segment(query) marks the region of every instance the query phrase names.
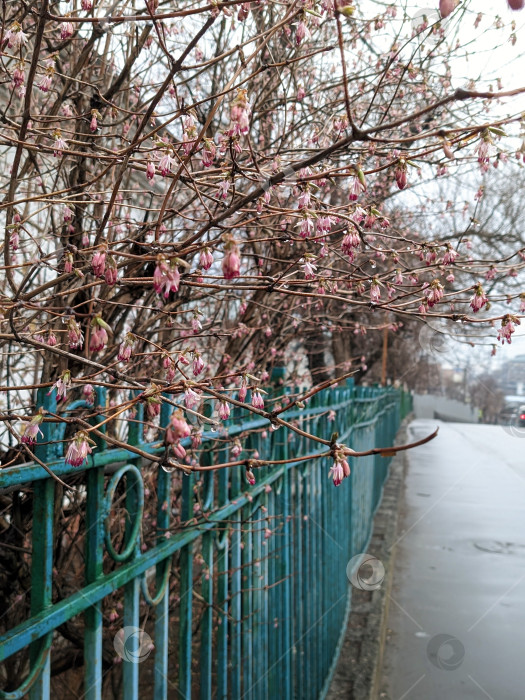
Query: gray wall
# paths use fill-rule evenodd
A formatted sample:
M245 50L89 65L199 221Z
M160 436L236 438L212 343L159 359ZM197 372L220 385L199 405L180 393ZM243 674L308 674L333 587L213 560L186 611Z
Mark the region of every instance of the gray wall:
M456 400L439 396L414 394L414 411L416 418L437 418L457 422L478 422L478 417L477 410L468 405Z

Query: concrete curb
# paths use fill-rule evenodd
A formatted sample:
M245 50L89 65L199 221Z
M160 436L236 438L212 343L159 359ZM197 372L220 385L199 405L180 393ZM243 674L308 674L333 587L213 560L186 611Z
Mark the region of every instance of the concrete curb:
M386 577L382 587L373 591L352 590L352 605L345 636L331 685L325 700L376 700L380 697L381 673L387 628L388 611L393 574L395 550L401 493L406 465L406 452L401 452L393 459L390 466L389 475L384 487L382 500L374 519L374 529L367 552L381 561L385 567ZM396 444L405 443L408 425L413 417L409 416L404 420L397 437Z

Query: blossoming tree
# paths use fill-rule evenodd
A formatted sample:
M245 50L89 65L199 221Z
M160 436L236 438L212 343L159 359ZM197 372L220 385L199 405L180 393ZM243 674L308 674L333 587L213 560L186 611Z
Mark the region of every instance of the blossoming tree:
M39 0L3 3L1 18L1 223L4 234L0 302L2 465L31 461L45 421L67 422L65 460L74 467L84 465L102 432L110 445L126 446L127 432L142 405L147 437L166 445L165 456L148 456L156 466L199 471L201 429L230 419L235 406L299 431L286 417L287 408L302 408L318 390L353 375L362 376L377 353L385 329L398 334L435 318L479 327L496 342L510 343L525 306L518 280L525 258L519 234L496 245L476 235L476 217L490 182L511 179L525 160L522 85L477 64L477 48L490 45L495 66L518 56L522 0L500 0L486 13L470 1L436 0L423 10L416 4L325 0L179 1ZM307 435L328 457L327 472L338 486L349 473L351 448L325 436ZM229 455L253 485L260 462L243 459L243 440L235 439ZM277 404L264 394L275 367L287 367L287 377ZM56 397L59 409L51 415L37 401L38 389ZM163 404L172 413L167 429L158 428ZM97 387L107 388L107 405L98 405ZM83 408L69 415L68 405L83 398ZM82 492L74 492L69 503L82 504ZM192 450L182 445L191 436Z
M3 62L4 231L1 341L6 353L4 419L10 446L20 438L28 451L44 417L35 402L35 388L49 386L65 406L71 396L92 399L95 386L111 386L111 405L104 410L110 438L119 443L125 421L144 402L153 437L163 391L174 402L174 427L164 436L169 443L184 433L185 411L197 411L204 397L216 398L218 421L229 418L231 406L243 402L251 389L250 411L268 416L262 391L274 365L288 366L292 384L305 356L313 385L363 369L367 362L343 337L389 328L398 332L406 321L442 315L484 325L498 323L497 340L510 343L522 307L486 315L489 299L482 281L500 262L488 249L473 267L461 236L454 239L428 227L441 202L431 180L481 169L480 188L461 213L468 218L483 193L483 178L494 177L524 159L518 138L521 86L483 85L452 88L457 62L473 49L471 36L461 45L462 31L497 33L514 47L520 2L500 3L497 16L485 16L468 3L442 2L428 13L371 2L358 5L320 2L182 4L174 10L167 1L125 4L40 2L27 9L11 5L4 14L1 39ZM89 449L89 429L80 423L67 453L75 465ZM515 277L523 264L520 249L506 250L505 271ZM328 367L323 346L327 336L334 338L335 361ZM448 201L440 217L458 216L458 203ZM411 189L426 200L420 218ZM286 417L272 413L277 424Z

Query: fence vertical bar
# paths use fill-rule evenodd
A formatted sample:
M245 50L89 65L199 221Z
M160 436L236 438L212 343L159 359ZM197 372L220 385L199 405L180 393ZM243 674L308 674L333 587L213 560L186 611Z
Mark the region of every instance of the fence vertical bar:
M131 651L138 651L142 640L140 629L140 611L139 607L140 597L140 579L136 577L124 585L124 628L133 628L132 644L136 647ZM123 695L126 700L139 700L139 658L123 661ZM135 488L130 488L128 477L126 475L126 508L128 515L126 525L126 540L131 534L133 521L137 516L137 493ZM138 541L136 542L134 555L138 555Z
M241 594L242 582L241 559L241 519L240 514L235 520L232 526L231 547L231 614L232 620L230 624L231 634L231 700L240 700L242 690L241 674L242 662L242 603ZM231 478L232 484L231 489L233 499L240 491L240 473L238 469L234 469Z
M228 632L229 628L228 615L228 575L229 533L227 531L218 535L218 552L217 561L218 579L217 586L218 604L217 661L217 700L227 700L228 694ZM228 500L228 481L230 477L230 469L221 469L218 476L218 487L219 505L225 505ZM226 451L223 452L226 459L227 457Z
M102 572L104 532L101 511L104 494L104 468L98 468L87 471L86 535L85 550L86 561L85 566L85 574L86 584L95 582ZM85 680L84 697L88 700L97 700L101 697L102 689L102 635L103 627L101 603L96 603L86 610L84 617L85 623L84 644L86 657L90 661L85 666Z
M51 604L52 596L53 538L54 504L55 482L50 478L35 482L33 494L34 498L32 547L31 588L31 616L39 613ZM30 700L46 700L50 695L50 650L42 664L41 671L30 692ZM35 663L44 640L40 640L31 645L30 656L31 662Z
M55 483L50 477L33 483L33 510L31 576L31 616L39 613L52 603L53 539ZM39 676L32 686L29 696L31 700L46 700L50 695L51 653L49 649L45 654ZM35 446L35 455L45 463L52 458L53 448L51 443L53 436L53 424L44 421L40 427L44 444ZM37 405L42 406L48 411L56 413L56 394L54 390L49 396L44 388L37 391ZM50 638L35 641L30 648L30 664L36 663L41 651L42 645L50 645Z
M171 567L171 559L169 563L162 562L156 566L156 590L159 591L161 586L165 585L165 591L155 610L155 649L154 672L154 700L166 700L168 696L168 676L169 670L168 665L169 643L169 574L164 578L164 566ZM171 473L161 467L158 472L157 489L157 544L163 542L169 533L171 502ZM166 427L169 421L172 407L164 401L161 406L160 427Z
M186 700L191 700L192 628L193 586L193 546L190 542L182 548L180 558L180 610L179 633L179 690L182 697ZM193 514L193 475L183 475L182 484L182 494L181 519L183 523L188 522Z
M250 528L250 517L251 505L243 509L241 522L246 523L242 537L243 548L241 557L242 575L242 591L241 595L242 605L242 699L252 700L253 696L253 631L254 621L253 612L254 608L253 603L253 534Z
M202 596L205 607L202 614L201 624L200 657L200 700L210 700L212 693L212 650L213 594L213 533L207 531L202 538L202 554L204 566L202 581Z
M85 580L86 584L94 583L103 573L104 527L102 515L102 507L104 495L104 467L89 469L86 475L86 486L87 490L86 505L85 566ZM84 637L84 654L91 661L85 665L84 692L85 700L99 700L102 693L102 660L103 630L102 603L98 602L87 609L84 615L85 626ZM106 405L106 392L104 388L98 386L95 393L97 406L102 407ZM105 449L105 444L103 438L96 437L97 449ZM98 420L103 420L103 416L97 415L92 422L96 424ZM103 433L106 426L102 426Z

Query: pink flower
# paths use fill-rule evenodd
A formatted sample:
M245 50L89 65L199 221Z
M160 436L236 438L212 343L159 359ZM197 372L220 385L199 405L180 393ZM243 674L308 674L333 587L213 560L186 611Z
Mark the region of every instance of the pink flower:
M159 169L162 176L164 177L171 173L174 160L169 152L164 154L159 161Z
M515 330L515 325L520 325L520 320L515 316L508 314L503 317L501 324L501 328L499 329L497 338L504 344L506 340L507 344L511 344L511 337Z
M264 401L262 396L259 391L260 390L255 389L252 394L251 403L251 405L255 408L260 409L264 409Z
M152 160L148 160L146 170L147 179L151 181L154 179L155 173L155 165Z
M231 113L231 120L233 123L233 127L231 131L232 136L243 134L247 134L249 130L249 126L251 111L247 96L247 93L245 89L239 89L237 95L232 104Z
M90 352L98 352L103 350L108 341L108 336L106 330L103 328L95 327L91 333L89 347Z
M185 458L187 453L186 452L185 448L179 443L175 443L174 445L173 443L173 451L176 456L181 460Z
M161 405L162 401L158 396L148 396L146 400L146 412L149 419L152 420L160 414Z
M255 477L251 469L246 469L245 476L246 480L251 486L255 485L256 481Z
M307 260L301 267L305 276L305 280L310 280L315 279L316 275L316 271L317 267L311 262Z
M396 166L394 173L397 185L400 190L406 189L407 183L407 168L405 160L401 159Z
M43 414L44 413L40 412L31 418L31 420L29 423L24 425L23 434L21 440L24 443L31 445L35 444L38 434L43 435L43 434L39 427L43 420Z
M100 316L95 316L91 323L91 333L89 347L90 352L98 352L104 349L108 342L108 335L107 331L110 330L108 324L104 322Z
M69 446L65 458L65 462L75 467L81 466L86 459L88 454L92 453L92 449L88 441L88 434L84 431L77 432Z
M164 366L166 373L166 379L170 384L174 380L176 373L176 367L175 363L171 357L167 357L167 362L165 359Z
M222 268L224 279L232 279L240 275L240 259L238 250L236 246L232 246L226 253L223 259Z
M247 387L245 382L243 381L238 393L238 400L243 403L245 402L247 394Z
M377 303L381 301L381 292L380 287L378 281L374 279L372 282L370 289L370 298L372 302Z
M334 485L338 486L342 483L343 479L348 477L350 474L350 468L342 450L338 450L335 455L334 463L330 469L328 476L332 477Z
M47 395L50 395L54 388L56 390L56 394L57 402L67 399L67 391L71 386L71 373L69 370L65 370L60 377L51 388Z
M298 88L296 97L297 101L301 101L305 98L306 94L304 87L302 85Z
M478 312L486 304L488 300L486 295L481 285L479 284L475 286L475 291L470 301L470 306L474 312Z
M216 154L216 145L212 140L205 138L204 141L204 146L202 152L202 163L204 167L212 167Z
M217 193L217 197L221 198L222 199L226 199L228 194L229 189L231 184L229 180L223 179L223 180L219 182L218 190Z
M481 172L487 172L490 164L490 158L492 154L493 148L492 138L489 131L485 130L481 135L479 144L476 149L478 156L478 163L479 163ZM483 193L481 190L480 199Z
M92 9L93 5L92 0L81 0L81 6L84 11L89 11Z
M156 268L155 269L153 278L154 288L157 294L163 293L164 298L168 299L170 292L178 292L180 281L180 275L176 261L172 261L169 263L164 257L159 256Z
M19 88L24 85L25 77L25 72L22 64L20 64L14 69L13 74L12 83L14 88Z
M80 325L71 317L68 322L68 341L70 349L80 349L83 347L83 343L84 337Z
M83 386L82 393L85 400L89 405L93 405L94 403L95 395L95 391L92 385L90 384L86 384Z
M64 261L64 272L67 273L71 273L73 270L73 256L70 252L66 252L63 259Z
M52 74L48 73L46 73L42 78L39 84L38 83L38 87L42 92L47 93L51 87L52 85Z
M166 442L170 444L174 444L179 441L179 440L190 436L191 430L185 419L181 410L176 410L171 416L169 425L166 431Z
M205 270L209 269L213 263L213 255L210 249L207 247L201 251L199 259L199 263L201 267Z
M184 402L187 408L191 409L198 405L200 400L200 394L193 390L189 387L187 387L184 393Z
M11 27L4 36L4 40L7 40L8 47L13 49L17 52L27 41L27 35L22 31L22 27L19 23L15 21Z
M98 277L104 277L106 254L105 250L101 250L94 253L92 259L92 265L93 273Z
M74 32L73 24L70 22L65 22L61 24L61 28L60 35L62 41L66 40L72 37Z
M352 217L353 222L357 224L359 224L364 220L366 216L366 212L362 207L358 206L356 206L356 208Z
M439 10L442 18L448 17L454 10L458 4L459 0L440 0L439 5Z
M109 255L107 258L107 266L105 270L104 276L105 280L108 285L112 286L117 283L118 276L118 272L117 267L115 261L113 257Z
M297 47L299 46L304 39L310 38L310 32L305 22L301 20L297 26L295 38Z
M429 308L431 308L436 304L442 299L444 293L444 289L439 280L436 279L431 282L430 286L426 289L424 293L426 297L427 303Z
M118 360L122 362L128 362L131 357L133 349L134 343L134 337L128 333L126 337L119 347Z
M376 222L377 216L371 212L366 215L364 222L364 227L367 228L372 228Z
M314 221L311 216L305 214L303 219L298 225L300 226L299 235L305 239L309 237L314 234L315 230L315 225Z
M204 369L205 365L203 360L199 353L195 353L194 355L192 371L193 371L194 376L198 376Z
M401 270L397 269L396 272L395 278L394 279L394 283L397 284L403 284L403 275Z
M443 264L445 265L449 265L454 263L457 256L457 252L450 247L449 246L446 252L443 257Z
M242 451L242 446L239 440L240 439L235 439L232 447L230 452L231 456L235 459L241 455Z
M67 142L63 139L59 130L55 131L55 140L53 148L54 148L54 157L62 156L63 149L67 148Z
M310 189L305 189L301 194L298 199L298 208L300 209L309 207L311 203L311 194L309 190Z
M230 414L230 408L229 404L225 401L220 401L217 410L218 415L221 420L226 420L229 418Z
M250 8L250 2L245 2L241 4L238 14L238 19L239 21L243 21L249 16Z
M361 193L366 190L366 186L362 183L357 175L355 175L350 178L349 191L349 201L357 201Z

